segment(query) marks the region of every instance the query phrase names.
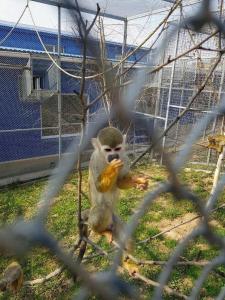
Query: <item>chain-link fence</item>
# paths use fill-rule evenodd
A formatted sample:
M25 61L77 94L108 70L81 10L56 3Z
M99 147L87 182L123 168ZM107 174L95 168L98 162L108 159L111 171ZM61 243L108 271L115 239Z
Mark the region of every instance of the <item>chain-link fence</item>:
M14 224L0 229L0 249L3 254L8 253L23 255L32 248L40 245L46 247L63 265L61 270L66 269L75 277L79 276L83 284L77 298L86 300L91 294L106 299L118 299L125 297L136 299L141 297L131 285L117 275L117 271L126 242L131 237L138 225L139 220L148 212L154 200L164 193L171 193L177 200L186 199L193 203L201 218L201 224L178 244L162 271L157 283L137 275L138 278L156 286L153 299L162 299L163 290L174 298L188 299L188 297L167 286L170 275L188 243L201 235L211 244L216 245L220 253L204 266L202 272L193 287L189 299L197 299L203 283L212 269L225 263L225 239L215 232L210 225L209 215L217 203L218 196L222 192L225 182L223 175L207 200L203 201L190 189L184 186L177 175L186 163L192 151L194 161L209 163L214 160L212 150L197 150L209 134L223 130L223 117L225 112L223 92L224 78L223 45L222 40L225 29L220 17L210 12L209 1L204 0L200 9L189 18L181 18L181 23L168 32L158 47L157 53L151 57L145 67L137 69L129 82L119 81L122 90L117 91L118 85L109 85L116 77L96 79L101 75L109 73L110 77L116 69L113 65L105 63L104 59L96 49L93 64L101 62L104 69L95 74L95 67L90 66L83 74L85 52L80 52L75 65L73 56L67 58L68 50L65 45L73 45L72 38L62 43L51 34L45 36L44 32L33 37L33 32L26 29L23 33L15 29L15 34L24 41L24 34L28 34L31 45L35 43L34 39L38 39L39 44L45 43L45 51L30 47L30 52L21 47L9 43L1 52L0 83L2 87L1 93L1 129L0 134L2 163L19 162L37 158L37 164L43 163L39 157L55 156L60 159L54 172L41 196L36 216L30 220L16 220ZM132 139L134 144L141 143L149 148L138 159L153 148L158 155L163 157L163 162L169 174L169 181L163 182L147 193L125 228L125 238L120 244L109 271L90 274L71 254L67 254L48 230L45 223L54 200L83 151L87 150L91 137L95 136L100 128L119 112L117 107L122 108L125 117L130 116L134 122ZM76 10L69 11L80 31L83 51L89 43L94 49L95 43L86 36L88 31L80 13L78 4L67 1ZM48 38L54 39L54 45L65 46L57 55L57 48L47 50ZM136 128L135 120L139 113L142 117L140 123L143 128ZM180 5L182 1L178 1L170 8L169 15ZM75 248L80 247L85 238L80 231L79 241ZM215 37L215 44L204 42L204 38L210 40L210 35ZM216 298L224 300L224 287ZM205 25L212 25L212 33L205 29ZM47 160L48 167L54 167L55 162ZM174 160L170 159L168 152L175 152ZM87 83L86 89L81 90L86 76ZM102 113L96 113L96 108L99 104ZM39 53L31 54L39 51L45 53L45 58ZM193 36L190 31L196 32L194 44ZM104 98L110 88L114 90ZM97 103L97 99L102 99L102 104ZM122 51L118 45L115 51ZM31 168L32 164L28 162L27 168ZM191 42L195 45L191 52ZM86 115L86 107L91 108ZM207 31L202 36L201 30ZM96 105L88 106L94 101ZM66 152L72 155L61 155ZM8 164L6 171L11 170ZM15 164L12 169L18 170ZM90 76L94 80L89 83ZM161 66L156 65L156 60ZM27 167L24 163L23 170Z
M82 44L76 34L64 34L59 31L61 21L59 19L57 28L49 30L38 28L33 24L32 28L15 24L14 28L6 24L0 25L0 45L1 99L0 153L1 173L0 177L2 185L49 175L63 154L69 155L68 146L75 137L79 143L79 138L81 130L82 109L78 96L80 88L79 76L82 68ZM86 102L91 103L100 93L104 82L96 77L87 81L85 89ZM109 59L109 64L116 64L123 51L123 45L116 43L105 43L105 59ZM91 77L97 70L97 64L92 52L89 51L86 67L86 75ZM92 119L102 106L101 101L96 101L96 104L91 106L87 118L88 123L92 126ZM147 50L139 50L136 55L123 66L127 68ZM89 150L83 158L84 164L89 160ZM131 51L133 47L127 46L127 51ZM96 41L96 47L98 47L98 41ZM61 71L57 66L61 65ZM105 94L101 98L105 99Z

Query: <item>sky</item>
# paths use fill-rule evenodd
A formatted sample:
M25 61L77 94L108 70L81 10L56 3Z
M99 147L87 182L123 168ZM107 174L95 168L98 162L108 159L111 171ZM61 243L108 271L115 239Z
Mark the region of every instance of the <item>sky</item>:
M46 28L50 30L57 30L57 8L53 6L42 4L35 2L30 1L30 7L37 26ZM147 17L131 21L129 21L128 32L128 38L127 40L128 44L137 44L142 41L144 37L148 34L152 26L157 23L156 20L160 17L150 17L152 18ZM26 4L27 0L0 0L0 23L7 22L15 24L20 16ZM123 39L123 22L121 21L105 18L104 19L104 28L106 40L114 41L122 43ZM71 25L71 20L70 16L66 10L62 9L62 24L61 22L62 31L72 32ZM24 25L33 26L33 23L27 10L25 14L18 25ZM87 19L93 18L90 15L84 14Z
M128 44L137 45L142 42L147 35L152 31L163 18L165 16L165 12L161 12L156 14L128 21L128 35L127 42ZM38 27L43 27L51 31L53 30L57 30L57 7L52 6L30 1L30 6L35 22ZM12 24L15 24L20 16L27 2L26 0L0 0L0 22L8 22ZM123 43L123 22L116 20L104 18L104 31L106 40ZM131 0L110 0L99 0L105 8L110 7L115 13L118 8L119 3L124 3L119 9L123 9L127 8L129 14L129 6L128 4ZM72 32L72 25L71 18L66 9L62 9L62 16L61 23L62 31L67 32ZM156 9L158 8L157 3L161 0L132 0L137 3L142 3L137 13L144 9L144 2L147 10ZM33 23L27 10L19 24L20 25L33 26ZM91 0L82 0L82 3L88 2L93 3L97 1ZM83 14L87 19L94 18L91 15ZM153 40L151 40L144 46L149 46ZM133 9L132 14L136 12ZM112 7L109 6L113 3ZM150 4L150 3L152 3L152 8Z

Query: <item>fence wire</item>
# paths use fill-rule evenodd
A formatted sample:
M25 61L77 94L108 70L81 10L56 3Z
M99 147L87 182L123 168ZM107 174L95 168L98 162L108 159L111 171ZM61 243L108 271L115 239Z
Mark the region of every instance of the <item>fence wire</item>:
M195 148L196 142L210 132L216 132L221 126L222 118L225 113L225 103L223 87L223 60L224 48L218 50L216 57L201 57L190 60L186 58L174 61L172 67L169 65L163 68L161 73L160 86L155 87L152 80L150 84L159 98L157 110L153 110L148 101L149 97L142 93L149 73L153 73L159 56L169 50L168 46L173 38L178 34L178 42L182 44L179 48L180 52L188 51L191 41L186 43L187 28L197 33L210 24L216 30L218 39L225 33L225 28L221 18L211 12L209 8L210 0L202 0L200 9L191 17L185 18L170 31L158 47L158 56L153 56L147 66L135 72L128 83L124 85L117 104L121 104L125 115L129 118L135 118L132 113L136 105L140 105L140 111L159 116L159 122L164 121L157 132L149 128L147 138L151 138L151 145L148 151L154 147L154 154L163 155L163 162L169 174L169 180L159 184L153 191L149 191L145 196L136 212L131 217L125 228L125 238L114 256L110 270L106 272L98 272L90 274L83 265L78 263L71 252L64 251L57 240L49 231L46 225L46 221L54 200L79 159L80 153L87 149L91 138L96 136L98 131L108 120L108 115L103 113L99 114L93 113L91 121L96 125L83 127L84 133L83 139L78 147L77 139L73 139L66 151L73 154L69 156L63 156L54 170L39 200L38 211L35 217L28 221L21 219L17 220L11 225L1 228L0 233L0 253L24 256L30 250L38 246L44 246L60 261L64 269L68 270L73 277L79 277L81 281L81 289L75 299L86 299L94 295L103 299L119 299L124 296L133 299L141 298L134 286L118 276L117 271L119 267L126 241L132 236L140 220L151 208L152 203L162 194L171 193L177 201L186 199L194 203L201 218L200 225L180 242L163 268L157 282L151 282L155 287L153 299L162 299L164 290L174 297L185 299L198 299L202 286L210 271L225 262L225 240L212 229L209 222L210 213L216 206L217 200L225 185L225 176L222 176L215 189L206 202L202 201L191 189L184 186L178 175L187 162L193 149L196 156L200 155ZM168 287L167 284L175 266L188 244L199 236L203 236L211 245L216 245L221 253L204 267L189 296L183 295ZM54 129L48 123L54 124L54 116L51 120L50 114L57 114L49 98L45 101L47 116L43 107L43 117L46 130L45 134L55 134ZM82 26L82 17L71 10L71 15L78 27ZM178 148L183 145L172 161L167 151L172 147ZM180 114L184 111L193 95L196 95L189 111L178 118ZM112 105L111 110L112 117L118 112L116 107ZM27 58L16 63L27 67ZM224 287L216 299L224 299ZM161 144L162 136L168 131L165 144ZM210 70L214 73L202 87ZM46 62L41 66L51 72L50 66ZM177 117L177 121L169 132L168 128ZM66 119L67 111L63 111L62 117ZM42 96L33 98L43 101ZM77 121L75 116L70 125ZM53 79L49 73L49 82ZM149 283L150 279L142 278ZM154 102L154 96L149 101ZM141 280L141 274L136 276ZM206 48L212 46L204 44ZM209 55L213 51L208 50ZM100 59L96 54L96 60ZM209 153L206 159L210 159ZM178 51L175 56L179 55Z

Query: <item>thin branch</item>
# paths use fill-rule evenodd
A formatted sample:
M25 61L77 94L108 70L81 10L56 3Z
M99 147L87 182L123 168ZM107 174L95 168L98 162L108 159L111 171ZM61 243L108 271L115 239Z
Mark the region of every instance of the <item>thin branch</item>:
M214 36L220 31L218 30L215 31L209 35L204 39L202 41L195 45L191 48L187 50L173 58L168 58L168 60L160 65L154 68L153 70L149 71L150 75L152 73L154 73L160 70L167 65L179 59L193 51L197 49L204 43Z
M82 72L82 76L80 84L80 92L79 96L82 109L82 117L81 132L80 141L78 149L78 159L77 163L78 177L78 225L80 241L81 241L79 254L78 255L78 262L81 262L85 252L87 243L83 239L84 235L87 231L82 223L82 218L81 214L82 208L82 181L81 158L81 150L83 145L84 139L84 134L87 116L86 103L84 99L85 86L86 80L86 65L88 45L88 36L100 12L99 6L97 4L97 11L95 17L89 27L87 27L87 22L84 22L83 18L80 11L78 4L76 0L77 9L79 17L78 24L81 28L79 26L81 37L82 37L83 47Z
M197 219L203 217L200 215L198 215L184 222L182 222L174 226L159 233L144 240L138 242L138 244L141 243L145 243L160 236L177 228L189 223ZM223 204L221 205L216 208L212 210L211 209L211 213L213 213L220 209L221 209L225 207L225 204Z
M54 277L55 277L61 274L65 269L65 267L60 267L58 268L44 277L28 281L26 281L24 282L24 286L32 286L45 283L46 282Z
M89 244L97 250L102 254L106 256L108 256L108 253L104 250L91 240L89 238L85 237L83 237L83 240L87 243Z
M211 262L207 261L203 260L205 261L179 261L175 264L178 266L200 266L198 267L204 266L210 263ZM163 261L147 260L140 260L136 262L140 265L158 265L162 266L167 264L167 261Z
M56 269L44 277L32 280L26 281L24 283L25 286L33 286L35 285L44 283L49 280L59 275L65 270L65 266L63 266ZM79 240L69 249L69 253L71 254L79 248L81 241Z
M218 33L218 30L215 31L200 42L189 49L180 54L172 59L170 58L165 62L155 67L150 71L147 73L151 74L155 73L159 71L164 67L184 56L197 49L204 43L214 36ZM92 106L93 105L105 95L111 89L115 87L124 87L129 85L133 83L133 80L129 80L117 86L113 85L109 87L105 90L91 102L88 106L88 108ZM120 75L122 76L127 73L126 72L125 70L123 74ZM135 64L137 63L133 63L133 67ZM118 77L120 76L119 74Z
M170 129L183 117L190 108L193 103L199 95L202 92L211 76L221 60L223 54L219 53L219 57L217 58L215 62L212 66L209 72L204 81L193 96L191 98L188 103L186 107L170 124L159 137L155 143L151 145L142 153L132 162L131 166L134 167L137 162L147 153L152 150L161 139L165 136L166 136Z
M158 287L159 285L159 283L150 279L145 277L145 276L142 275L137 272L134 274L134 278L136 278L142 281L151 286ZM178 292L166 285L165 284L163 288L166 293L170 295L178 297L180 299L187 299L189 298L185 295L179 292Z

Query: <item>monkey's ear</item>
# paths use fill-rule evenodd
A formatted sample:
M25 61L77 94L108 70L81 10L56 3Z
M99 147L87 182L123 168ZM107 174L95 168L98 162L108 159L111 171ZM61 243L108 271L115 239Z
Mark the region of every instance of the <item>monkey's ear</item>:
M97 138L92 138L91 141L94 148L94 149L99 150L100 146L99 148L99 142Z

